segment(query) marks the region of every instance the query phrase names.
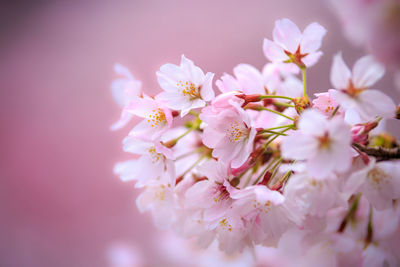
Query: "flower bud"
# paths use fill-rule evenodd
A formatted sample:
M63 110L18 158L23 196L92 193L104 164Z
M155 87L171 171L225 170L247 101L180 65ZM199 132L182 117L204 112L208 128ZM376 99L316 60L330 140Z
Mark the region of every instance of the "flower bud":
M368 143L369 133L372 130L377 127L378 123L378 121L371 121L373 122L369 122L362 124L356 124L356 125L352 127L351 131L352 137L352 141L358 143L366 145Z

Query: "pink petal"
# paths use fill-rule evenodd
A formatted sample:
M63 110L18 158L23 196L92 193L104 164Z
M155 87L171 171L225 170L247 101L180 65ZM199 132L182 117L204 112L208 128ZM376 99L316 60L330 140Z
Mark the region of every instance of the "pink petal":
M122 65L118 63L117 62L114 66L114 70L116 74L123 76L124 76L129 79L133 80L134 78L130 71L129 70L129 69Z
M315 52L308 55L303 58L302 57L302 62L307 66L305 67L310 67L317 63L319 59L323 54L321 51L317 51L319 52Z
M353 82L356 88L361 88L370 87L383 77L385 73L385 69L383 65L377 62L372 56L368 55L361 58L356 62L353 68Z
M121 114L121 116L119 120L113 124L111 125L110 130L114 131L118 130L122 128L131 120L132 116L132 114L127 113L124 109Z
M228 74L225 74L220 78L221 79L216 81L216 84L219 90L223 93L225 93L233 91L242 91L242 89L240 85L233 76L232 76Z
M304 133L313 136L323 136L327 128L327 120L325 116L320 112L316 110L311 109L307 109L309 110L304 111L301 116L298 125L299 130L300 130Z
M273 41L282 47L286 50L294 54L297 49L300 42L302 36L300 31L296 24L295 24L290 20L286 18L282 19L275 22L275 26L273 32Z
M282 62L290 58L285 54L284 49L275 43L267 39L264 39L263 48L265 56L271 61L274 62Z
M212 82L214 75L213 73L208 72L205 77L201 88L200 91L201 98L205 101L209 101L213 100L215 96L214 92L212 88Z
M160 71L157 72L157 75L160 74L164 75L170 79L174 81L183 80L181 81L186 80L187 77L184 74L182 70L179 66L172 64L169 63L165 64L160 67Z
M263 77L260 72L254 67L248 64L239 64L239 65L235 67L233 71L238 81L241 86L244 93L249 94L264 94L265 92L263 81Z
M352 75L350 70L346 64L343 60L342 55L343 54L339 53L334 56L332 65L330 78L331 82L335 89L342 90L343 90L347 89Z
M390 97L379 91L370 89L371 90L366 90L361 93L358 97L360 102L359 107L360 111L365 118L366 119L374 118L375 116L379 116L385 118L391 118L395 116L396 105Z
M318 144L314 137L303 134L299 132L294 132L289 136L283 139L281 146L282 152L282 156L287 159L294 159L301 160L305 159L314 155L318 147Z
M303 31L303 35L300 43L301 53L312 53L316 51L321 47L322 39L326 33L326 29L319 24L315 22L307 26L305 30Z
M199 67L195 66L194 62L193 61L188 59L183 55L182 54L181 61L181 68L186 74L188 79L192 82L197 86L201 85L203 82L204 78L204 74L202 70Z

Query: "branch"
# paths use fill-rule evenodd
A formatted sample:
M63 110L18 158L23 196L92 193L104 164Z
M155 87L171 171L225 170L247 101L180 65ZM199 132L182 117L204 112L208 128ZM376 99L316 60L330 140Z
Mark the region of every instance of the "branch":
M353 143L352 145L359 150L365 153L370 156L372 156L378 159L379 160L383 160L400 159L400 147L393 148L389 148L375 147L369 148L365 146L358 143Z

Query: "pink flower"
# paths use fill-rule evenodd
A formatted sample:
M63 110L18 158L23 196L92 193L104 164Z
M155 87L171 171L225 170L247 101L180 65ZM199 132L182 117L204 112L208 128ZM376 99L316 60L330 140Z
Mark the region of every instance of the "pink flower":
M115 64L114 69L115 73L125 78L120 78L113 81L111 85L112 94L115 101L123 108L127 107L130 103L134 97L137 97L141 95L141 88L142 84L139 80L135 80L133 76L127 68L119 64ZM130 121L132 116L123 109L119 120L111 126L111 130L116 130L120 129L126 125Z
M336 205L340 197L338 183L336 176L323 180L314 178L306 173L297 173L299 174L292 175L285 187L284 194L288 203L293 207L296 207L291 209L299 211L303 215L308 215L321 217L325 217L327 211Z
M157 227L161 229L165 229L169 227L176 219L175 206L176 208L176 196L171 185L158 181L153 180L153 181L145 186L145 191L140 194L136 201L137 206L140 212L143 213L147 211L151 211L153 217L154 223Z
M233 91L238 91L242 92L246 94L265 94L264 82L263 75L254 67L248 64L240 64L235 67L233 71L236 79L232 76L228 74L224 74L216 83L217 86L222 93Z
M165 102L166 106L172 109L181 111L181 117L185 116L191 109L204 107L207 101L211 101L214 97L214 92L212 88L212 81L214 74L209 72L205 75L199 67L195 66L193 62L182 55L180 66L172 64L164 64L157 73L158 81L161 87L165 91L156 96Z
M144 119L132 129L129 135L134 137L139 138L146 140L153 140L159 138L165 131L169 129L172 125L173 118L171 110L166 107L160 100L155 100L145 95L143 98L136 97L132 99L129 105L125 109L127 113L140 117Z
M275 27L273 31L273 42L267 39L264 39L264 45L263 45L265 56L273 62L290 62L294 63L300 67L310 67L316 63L323 53L318 51L321 46L322 39L326 32L325 28L315 22L307 26L302 34L299 29L291 20L284 18L275 22Z
M322 113L315 110L305 110L301 116L298 125L299 130L294 132L283 140L281 148L283 157L296 160L306 160L307 169L309 174L317 178L325 178L334 171L339 172L345 172L350 166L352 158L351 147L351 135L348 127L341 118L335 117L329 121Z
M334 58L331 73L331 82L336 90L328 90L331 96L346 112L346 117L348 117L350 112L354 116L360 115L360 121L356 118L348 118L353 122L359 123L361 121L365 121L373 119L377 116L385 118L390 118L394 116L396 107L392 99L378 90L371 89L367 89L381 79L385 72L384 67L373 59L372 56L365 56L361 58L355 63L352 72L343 60L341 53L338 53Z
M346 182L344 189L344 191L353 194L361 191L363 194L374 207L378 210L382 210L391 207L394 199L400 198L400 166L399 161L390 162L386 161L376 163L375 160L371 159L368 165L361 169L353 172Z
M313 108L318 110L325 114L327 117L331 117L336 108L339 106L335 101L335 100L331 98L330 94L327 92L323 93L314 94L317 98L312 101L313 107ZM340 115L341 111L337 110L336 115Z
M257 131L252 126L249 115L242 109L235 98L227 101L218 101L218 100L211 105L203 109L200 118L207 124L204 128L203 139L203 143L208 147L213 149L212 155L233 168L238 168L246 161L253 149L253 142ZM230 104L223 108L218 112L214 112L219 110L218 105L222 105L227 102Z
M194 212L201 216L201 220L208 222L214 222L224 216L232 202L230 195L227 189L230 185L227 179L229 178L229 173L226 166L214 160L210 160L197 167L197 170L201 176L207 177L207 179L197 182L186 191L185 196L185 208L196 211Z
M292 64L278 63L269 63L264 66L262 73L264 78L264 82L269 94L273 94L286 96L293 97L301 97L303 94L303 83L293 74L297 74L299 71L298 67Z
M257 243L270 244L276 244L279 240L282 234L287 230L289 226L293 225L293 222L300 223L300 218L288 210L285 203L285 197L276 191L273 191L263 185L259 185L255 186L251 186L241 190L233 190L231 193L231 197L235 200L232 205L232 209L229 213L233 223L237 223L243 220L249 234L250 239Z
M120 176L122 181L137 180L136 187L142 187L155 180L160 180L171 185L175 185L175 167L174 167L172 151L159 143L158 141L154 142L149 142L134 138L135 137L128 137L124 139L124 150L141 156L137 159L123 162L117 164L114 169L114 172Z

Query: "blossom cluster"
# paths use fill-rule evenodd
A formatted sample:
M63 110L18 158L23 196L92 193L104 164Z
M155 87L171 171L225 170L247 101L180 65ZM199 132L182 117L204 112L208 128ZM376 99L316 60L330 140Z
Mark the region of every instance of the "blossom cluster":
M213 83L214 74L204 71L183 55L179 65L165 64L156 73L162 92L152 97L142 91L142 85L124 66L116 65L115 71L122 77L112 83L113 96L123 108L120 120L112 126L113 130L122 128L134 117L140 120L123 141L123 150L135 155L134 159L116 164L115 171L123 181L135 181L135 186L142 191L136 202L140 212L151 211L156 227L173 229L178 235L195 240L204 248L217 240L220 250L230 254L253 248L257 245L276 247L275 255L280 266L383 266L395 266L399 263L400 211L398 200L400 196L400 149L394 137L382 131L384 121L395 117L396 105L392 99L373 86L384 74L386 69L371 56L367 55L356 61L351 70L345 62L340 52L334 56L330 76L332 88L312 96L307 94L306 70L315 65L323 54L320 50L326 29L318 23L309 24L302 32L289 18L276 21L272 40L265 39L263 46L264 54L269 61L261 71L248 64L240 64L233 69L233 75L225 74Z

